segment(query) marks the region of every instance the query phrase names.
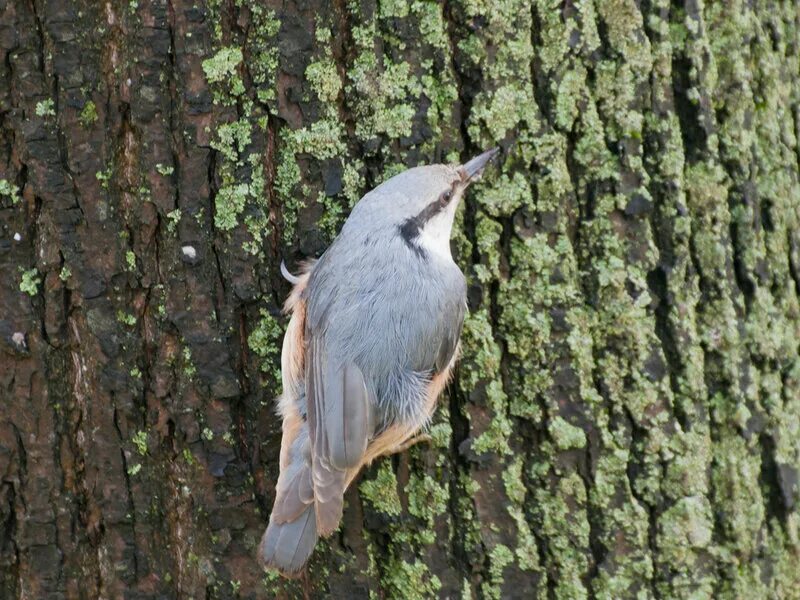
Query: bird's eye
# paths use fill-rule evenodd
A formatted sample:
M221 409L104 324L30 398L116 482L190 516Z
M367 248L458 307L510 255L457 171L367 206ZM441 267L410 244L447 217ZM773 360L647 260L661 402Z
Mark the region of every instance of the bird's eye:
M444 205L448 204L451 198L452 194L452 189L448 189L442 193L439 199L439 202L443 205Z

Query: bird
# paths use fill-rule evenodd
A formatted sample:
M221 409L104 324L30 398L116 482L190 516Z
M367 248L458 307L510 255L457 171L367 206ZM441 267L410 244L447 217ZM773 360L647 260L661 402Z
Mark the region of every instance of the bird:
M293 286L283 308L290 317L282 345L281 362L282 393L276 401L282 427L278 477L270 519L257 550L261 565L289 577L298 577L309 559L319 538L329 536L337 529L343 513L343 494L362 468L378 457L402 451L419 439L432 416L439 395L447 383L458 356L460 335L467 306L465 277L451 255L450 238L457 207L467 187L479 177L500 148L493 148L460 165L437 164L414 167L395 175L364 195L354 206L337 237L317 261L307 261L296 276L281 261L281 273Z

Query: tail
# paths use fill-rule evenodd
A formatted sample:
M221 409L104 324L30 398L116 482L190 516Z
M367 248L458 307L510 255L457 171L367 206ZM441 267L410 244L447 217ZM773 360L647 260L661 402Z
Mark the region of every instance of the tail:
M259 559L264 567L278 570L283 574L290 577L296 575L305 565L314 549L318 538L317 533L314 505L310 504L296 520L290 522L278 523L272 518L259 544Z
M276 495L269 524L262 538L258 551L259 559L264 567L277 570L287 576L293 576L302 569L313 551L318 537L316 522L314 492L312 483L308 429L300 414L293 409L297 407L290 404L286 408L292 412L284 419L280 461L280 473L276 487Z

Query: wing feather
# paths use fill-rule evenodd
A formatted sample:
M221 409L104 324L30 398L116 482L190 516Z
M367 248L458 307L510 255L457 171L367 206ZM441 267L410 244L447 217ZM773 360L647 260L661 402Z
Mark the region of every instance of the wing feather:
M310 470L303 465L293 465L294 472L284 477L282 473L276 486L276 499L272 511L271 519L278 523L292 522L298 518L309 506L314 501L313 493L307 493L311 488L311 481Z
M462 301L455 305L455 306L446 326L434 365L434 373L438 374L447 370L453 358L456 354L463 325L466 306Z
M311 333L307 333L306 384L309 429L311 434L312 483L316 502L317 528L321 535L326 535L336 529L341 518L344 492L348 481L348 470L358 467L363 461L374 420L372 414L374 404L369 395L367 383L361 371L353 362L328 355L323 341L317 338Z

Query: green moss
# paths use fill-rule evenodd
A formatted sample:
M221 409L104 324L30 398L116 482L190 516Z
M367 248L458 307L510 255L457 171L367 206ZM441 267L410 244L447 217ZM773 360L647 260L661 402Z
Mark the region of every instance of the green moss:
M167 213L166 216L168 220L167 224L167 228L168 232L173 233L180 221L181 217L181 209L175 209Z
M321 102L335 102L337 99L342 89L342 80L338 72L336 65L331 59L310 63L306 69L305 75Z
M540 210L558 207L559 199L563 199L569 194L575 191L566 162L567 144L565 137L557 134L545 134L535 138L533 142L534 156L540 164L547 165L547 169L536 182L537 190L537 197L542 200L539 205Z
M506 280L501 280L497 300L502 309L499 320L500 329L513 360L525 370L526 376L508 392L511 398L510 407L512 414L539 422L543 419L541 400L552 384L552 325L549 307L559 307L562 311L578 301L577 277L574 253L565 235L552 244L550 235L539 233L520 240L512 239L510 257L514 266L513 275ZM587 335L578 328L573 328L570 335L580 336L580 349L584 352ZM586 389L593 390L592 374L588 372L584 380ZM586 368L591 369L591 352L588 348L589 364Z
M593 179L616 181L619 177L619 161L609 150L606 141L606 134L604 130L602 120L597 110L597 104L594 99L590 97L585 101L585 108L580 112L578 128L581 134L575 146L574 157L578 164L590 169Z
M71 276L72 275L71 271L67 265L64 265L60 271L59 275L59 279L63 282L67 282Z
M551 436L559 449L566 450L576 448L584 448L586 445L586 437L584 431L580 428L570 424L560 416L549 420L548 427Z
M449 499L448 489L438 483L430 475L418 475L412 472L406 490L408 497L408 509L411 514L425 521L426 527L418 530L419 541L424 544L431 544L436 540L433 530L437 517L446 513Z
M461 596L461 600L472 600L473 596L472 593L472 589L468 579L464 578L463 580Z
M346 163L344 167L343 178L343 194L348 201L348 205L352 208L362 195L362 191L364 186L364 181L361 173L364 167L363 163L358 160L353 160Z
M539 564L538 551L535 540L528 524L524 513L526 490L522 477L523 460L518 455L502 473L505 492L509 500L507 508L508 513L515 522L517 529L517 545L514 553L521 569L533 571L539 570Z
M226 84L225 94L215 91L215 101L227 103L226 94L230 94L234 96L241 96L245 90L244 85L238 71L239 66L244 58L241 49L237 47L223 47L214 56L203 61L201 65L209 83L216 84Z
M473 499L482 491L482 486L466 472L460 472L456 484L456 492L453 498L459 521L462 525L458 532L460 542L467 552L482 552L483 539L481 535L482 529L480 520L476 513L475 506Z
M520 569L531 571L540 571L540 567L537 543L535 539L522 509L518 507L509 507L508 511L515 523L517 528L517 544L514 552Z
M164 165L160 163L156 163L156 169L158 173L164 176L171 176L174 172L174 167Z
M136 325L137 321L136 317L133 315L121 310L118 310L117 315L117 319L119 322L131 327Z
M217 229L228 231L239 225L239 217L245 209L248 199L254 199L259 207L264 193L263 167L259 155L252 153L247 156L247 162L251 165L250 184L241 181L239 170L243 163L242 158L247 148L252 142L253 124L248 116L251 109L247 106L244 117L232 122L223 124L217 128L215 137L210 145L221 154L222 160L219 168L222 184L215 199L215 207L214 224ZM246 244L246 249L252 253L258 254L258 243L265 227L266 218L262 211L261 215L249 215L248 220L248 229L255 238Z
M37 102L35 109L36 115L40 117L55 116L55 107L53 99L47 99L42 101Z
M534 54L530 36L523 33L531 30L531 6L522 2L506 1L493 5L490 11L487 5L475 2L465 2L462 10L466 19L485 19L488 25L474 37L480 40L466 40L459 44L475 64L481 64L486 82L474 99L468 132L472 142L482 146L504 138L510 130L537 129L537 103L533 96L533 87L530 82L530 70L521 68L522 64L531 64ZM545 40L545 48L551 40Z
M284 239L290 242L300 204L299 197L314 198L326 208L318 224L331 240L341 225L344 207L340 199L330 197L321 189L313 190L308 183L303 184L298 158L311 158L319 161L338 158L344 162L347 152L344 122L339 113L337 101L344 84L331 54L331 30L317 23L316 38L319 43L316 60L306 67L305 75L311 90L318 99L320 110L319 118L303 127L293 130L281 129L275 183L277 198L283 209L284 227ZM358 182L358 173L353 166L345 167L344 175L350 206L360 193L352 189Z
M41 282L41 278L37 269L33 268L22 272L19 288L20 291L27 294L32 297L35 297L38 293L38 289Z
M681 499L662 514L659 520L658 539L660 554L659 559L671 564L680 575L672 583L673 588L692 585L697 593L712 596L715 579L710 573L699 579L687 570L697 563L698 555L706 556L705 549L711 544L713 528L713 523L710 504L706 498L695 496Z
M464 349L462 363L463 375L458 379L465 393L473 390L481 379L489 380L495 377L499 370L501 353L494 339L488 312L484 309L468 314L465 320L462 335Z
M480 215L478 215L475 231L477 248L481 251L483 258L482 262L474 266L475 277L483 284L487 284L491 281L499 278L500 274L499 270L500 266L500 254L497 249L499 244L502 233L502 225L496 220Z
M182 351L183 365L183 372L187 377L192 378L196 373L196 368L192 361L192 354L191 350L188 346L184 346Z
M472 441L472 449L475 453L480 454L491 451L501 454L511 454L511 449L508 442L512 432L512 424L506 413L507 409L507 397L502 388L501 382L494 380L489 382L486 388L487 401L491 410L492 418L488 428Z
M745 556L753 556L757 549L765 517L765 508L759 485L760 461L754 460L745 440L737 435L730 435L721 438L714 448L714 467L711 478L713 483L714 498L718 511L725 511L721 527L727 538L733 541L738 551Z
M197 463L190 449L188 448L183 448L182 455L184 460L189 466L193 466Z
M215 199L215 208L214 221L215 227L223 231L227 231L232 229L238 225L238 218L244 209L249 192L249 185L242 183L223 187L219 189Z
M5 196L11 200L12 205L17 204L20 200L19 190L16 185L5 179L0 179L0 196Z
M293 133L293 145L296 153L305 153L322 160L339 156L347 150L343 142L344 131L342 123L337 119L325 119L314 123Z
M448 448L450 446L453 434L452 427L448 421L444 421L430 427L429 434L431 438L431 443L436 447L444 449Z
M252 239L243 243L242 248L251 255L263 257L263 244L272 227L269 219L270 207L267 198L266 188L267 184L264 172L263 156L252 152L247 159L252 169L251 174L250 195L254 202L254 207L245 218L245 224Z
M391 462L387 460L382 460L379 465L376 475L374 479L366 480L360 484L359 489L361 496L370 502L375 509L388 515L397 516L401 515L402 509L397 489L397 481L394 473L391 467Z
M662 0L650 3L578 1L559 11L549 2L456 0L444 20L442 3L395 0L347 5L317 16L314 47L301 86L302 126L279 123L274 155L266 155L255 111L274 112L280 21L258 2L235 1L248 29L225 31L219 3L211 3L209 21L220 44L209 82L217 100L236 107L235 121L211 128L221 186L218 229L246 225L245 252L258 255L271 209L292 246L299 211L331 237L367 185L420 161L448 155L462 142L471 148L512 140L503 164L469 192L467 218L459 217L456 247L472 283L482 283L464 331L458 402L475 452L496 452L490 469L449 459L446 452L412 451L408 487L408 517L391 519L377 540L368 539L369 585L374 597L434 597L441 592L421 559L452 506L464 531L451 531L471 566L461 594L500 597L519 568L537 571L543 588L525 591L533 597L597 598L790 595L797 578L791 550L797 546L797 511L769 521L758 436L747 437L755 421L774 439L774 460L783 465L796 464L796 295L792 281L792 232L797 229L796 141L791 110L797 100L791 7L772 7L769 17L754 7L707 3L691 14ZM391 461L381 461L373 479L361 483L366 504L395 518L403 514ZM262 369L276 369L280 326L264 313L247 340ZM685 124L672 112L681 95L693 103L702 122L687 126L715 132L684 155ZM584 482L571 459L587 448L586 433L562 417L564 405L582 413L572 423L593 423L591 482ZM328 197L316 179L322 162L343 167L343 192ZM341 18L354 25L343 72L331 29L339 30ZM653 202L652 215L629 216L623 212L633 193ZM435 446L449 449L453 433L447 419L430 430ZM277 165L274 207L266 205L264 163ZM454 67L471 108L463 137ZM663 331L676 343L678 356L663 356ZM545 434L537 448L524 445L530 430ZM509 500L497 510L484 504L503 491ZM669 380L651 367L669 358ZM256 92L236 87L246 70ZM674 88L674 78L688 77L688 91ZM664 274L664 296L649 289ZM598 547L604 558L599 566L589 562ZM737 277L754 290L737 290ZM357 145L363 162L348 156ZM542 555L530 531L534 524Z
M423 600L435 597L441 588L441 583L438 577L430 573L426 565L417 559L412 564L395 558L386 567L386 572L382 580L389 598L407 600Z
M503 174L493 180L490 185L482 186L478 200L482 208L492 217L500 217L512 215L519 208L530 204L532 197L532 192L530 184L526 177L520 172L515 172L511 175Z
M97 108L95 104L92 100L88 100L85 104L79 115L79 120L83 126L83 127L88 128L98 120Z
M408 0L381 0L379 3L379 14L380 18L405 17L409 14L409 4Z
M102 188L108 191L109 187L109 183L112 177L113 173L113 169L110 167L103 171L98 171L95 175L96 179L100 182Z
M497 544L491 551L489 555L490 566L489 570L490 580L482 587L485 597L499 600L502 596L503 570L514 561L514 556L508 547L502 544Z
M281 213L283 218L283 238L286 243L291 243L298 212L302 202L301 197L297 190L301 181L300 168L294 155L291 140L291 133L283 128L279 135L275 181L274 185L277 198L281 205L282 209Z
M126 263L128 270L132 271L136 271L136 258L134 252L127 250L126 253Z
M553 489L540 488L536 491L534 504L536 511L540 512L541 526L539 531L548 541L548 565L557 571L553 578L555 585L554 595L559 598L585 598L589 595L584 584L589 565L584 549L588 546L590 529L586 512L586 493L583 481L577 473L571 472L558 479Z
M358 105L358 119L356 123L356 135L365 140L370 139L382 134L392 139L411 135L412 119L416 111L413 104L404 102L409 97L418 97L421 91L421 83L417 78L412 76L410 64L405 62L394 64L384 61L382 70L372 48L372 41L376 31L374 21L372 24L353 28L353 36L360 51L349 74L348 92L364 99Z
M251 142L252 125L247 119L239 119L239 120L221 125L216 129L217 139L211 141L212 148L221 152L225 159L233 162L237 162L240 155L244 153L245 149Z
M674 437L670 441L669 451L671 456L662 486L663 493L673 500L689 496L704 495L708 494L709 484L707 473L708 467L711 463L712 442L707 427L699 424L690 430Z
M140 430L135 433L132 438L132 441L136 447L138 452L142 456L146 456L148 449L148 435L146 431Z
M256 90L256 98L263 103L270 103L274 101L276 96L275 90L278 65L279 49L277 37L281 24L274 11L266 7L260 2L256 0L236 0L237 6L246 7L250 15L251 22L245 42L245 50L248 56L247 67Z
M502 476L506 493L510 501L518 505L522 504L524 500L526 492L524 484L521 479L522 467L522 459L518 457L511 462L508 468L503 471Z
M480 128L485 126L491 139L503 139L508 131L515 127L521 121L535 122L536 118L535 105L530 88L516 83L509 83L491 92L480 94L478 98L478 103L474 108L474 123L469 129L471 138L481 138Z
M352 98L356 115L356 136L365 141L380 138L392 140L411 135L415 119L424 119L430 129L429 137L421 142L422 147L432 149L452 126L452 107L459 97L450 61L450 44L441 4L425 2L389 2L381 4L377 13L355 4L350 7L352 18L360 25L352 30L357 52L353 66L348 72L347 98ZM419 41L410 49L396 37L396 27L399 23L413 32L413 38ZM397 55L403 56L406 60L395 60Z
M280 345L279 345L283 330L275 318L270 315L265 309L261 309L258 324L251 332L247 339L249 348L261 359L260 368L262 372L271 374L278 381L280 377Z

